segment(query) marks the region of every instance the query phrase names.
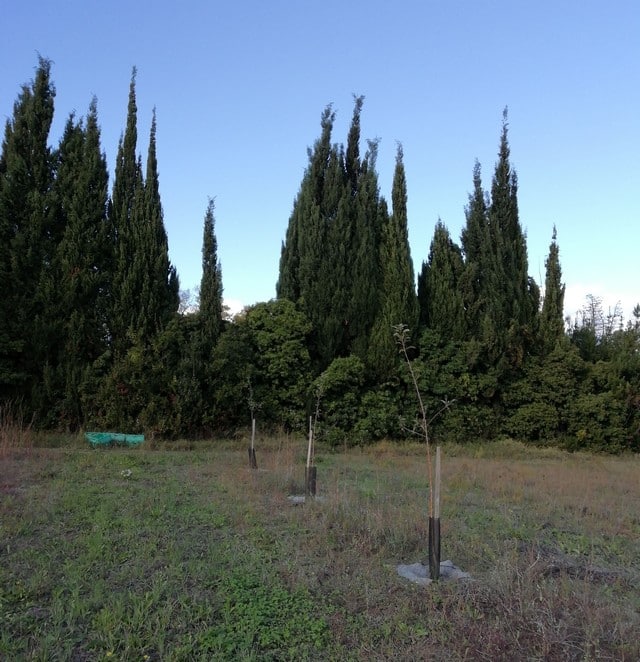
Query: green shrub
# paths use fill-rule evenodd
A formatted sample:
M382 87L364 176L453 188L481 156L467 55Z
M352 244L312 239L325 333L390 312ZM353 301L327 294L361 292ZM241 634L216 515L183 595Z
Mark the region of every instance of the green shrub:
M506 429L510 434L519 439L534 441L538 441L557 437L560 421L560 417L557 408L552 404L541 402L533 402L533 403L522 405L513 413L506 423Z

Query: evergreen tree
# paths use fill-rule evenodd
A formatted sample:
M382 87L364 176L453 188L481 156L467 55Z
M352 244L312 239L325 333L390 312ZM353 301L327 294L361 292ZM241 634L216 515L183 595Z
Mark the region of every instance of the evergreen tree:
M129 273L136 254L137 240L132 224L132 218L136 196L143 188L141 166L136 156L137 136L137 111L135 82L137 73L134 66L130 82L126 126L124 135L119 142L115 168L115 175L110 207L112 224L115 232L115 261L114 265L112 309L110 317L110 326L113 344L118 353L126 352L127 344L126 334L132 324L137 307L136 298L140 291L132 290Z
M503 352L507 352L510 365L520 365L523 359L527 341L531 337L538 308L539 291L529 278L526 242L524 234L520 225L517 196L517 176L511 165L508 138L507 109L503 114L503 123L499 153L491 188L491 202L488 212L488 225L492 264L488 271L484 301L486 305L483 326L483 336L496 358Z
M52 155L48 146L48 137L54 111L55 90L50 78L51 61L40 57L35 77L30 86L25 84L14 106L12 119L7 121L0 159L0 277L4 283L0 306L0 397L38 397L33 391L40 391L44 376L43 371L48 363L54 335L50 326L54 312L47 297L52 285L52 271L53 255L60 233L52 207L51 190L53 179Z
M222 295L223 291L221 266L218 260L217 249L217 241L215 233L214 200L210 198L206 212L204 222L202 253L202 274L200 288L200 297L199 314L202 319L203 342L210 352L216 343L222 330Z
M380 311L382 276L379 263L382 228L388 221L388 209L386 203L380 196L376 166L378 141L369 141L368 148L358 181L358 186L353 204L353 210L347 232L343 240L345 246L350 247L344 257L347 270L347 304L343 318L347 323L347 344L340 355L357 354L369 369L373 367L369 355L370 334Z
M176 349L180 356L175 372L176 394L176 409L181 415L181 429L192 434L196 430L202 431L209 428L218 413L218 407L214 404L213 389L214 379L212 362L213 353L223 329L222 308L222 284L221 269L217 255L217 242L215 234L214 201L210 198L204 220L202 255L202 275L200 287L199 310L193 314L180 315L173 324L181 330L181 335L177 339L180 344Z
M364 100L364 96L354 96L354 109L347 141L347 146L344 165L347 182L350 188L351 195L355 195L359 188L359 182L362 166L360 159L360 147L361 125L360 119Z
M136 91L135 87L137 71L134 66L130 82L126 125L124 136L120 137L115 167L115 177L112 195L112 205L118 234L126 232L133 208L134 197L141 174L136 155L137 139L137 114Z
M492 182L490 198L482 189L479 163L474 167L474 189L466 209L467 222L462 234L462 246L465 262L460 287L463 297L470 337L482 341L489 366L501 366L500 370L520 366L537 330L537 318L539 303L539 288L528 275L528 262L525 236L520 225L517 196L517 176L510 163L507 115L505 108L498 157Z
M487 295L485 283L485 278L491 267L491 242L488 231L488 212L489 202L487 193L483 190L481 176L481 164L476 160L473 172L473 193L469 195L469 200L465 210L466 224L461 233L461 244L464 260L464 269L461 276L460 287L466 312L466 323L470 337L480 337L480 319L484 303ZM425 305L421 305L421 311L427 310Z
M356 97L346 153L342 146L330 145L334 116L330 106L326 108L322 117L322 133L309 156L309 163L294 205L281 255L279 280L276 290L279 298L289 298L298 304L312 322L315 334L313 354L323 368L334 358L356 352L365 360L372 326L378 311L379 271L378 267L380 232L387 211L380 198L375 167L377 143L371 142L365 159L361 161L359 154L360 119L363 97Z
M324 217L327 212L335 214L337 203L328 204L328 200L339 196L325 194L325 184L329 172L335 173L335 152L331 144L331 137L335 116L331 106L326 106L321 117L321 137L315 142L313 150L308 151L309 164L305 172L300 189L295 201L287 229L286 238L282 245L278 281L276 287L277 297L297 302L304 296L309 299L309 291L317 280L321 262L325 231Z
M170 262L168 251L168 240L165 228L159 186L156 146L156 114L154 108L151 126L145 178L142 196L143 203L134 216L133 223L139 240L136 250L134 265L141 263L143 267L136 276L142 284L138 327L151 335L164 328L177 312L179 303L179 281L175 267Z
M380 307L372 332L369 359L379 377L389 376L397 365L398 354L393 334L393 327L403 323L411 329L415 329L418 321L418 313L413 266L411 258L408 236L406 174L404 166L402 146L398 144L392 190L392 215L382 211L382 230L381 235L379 269L382 275L380 293Z
M113 368L100 396L109 410L108 420L133 428L141 425L143 421L152 422L156 415L164 420L161 431L169 431L173 415L166 412L166 389L160 389L161 375L171 375L177 365L163 365L161 370L155 364L159 359L158 348L170 346L172 340L180 336L182 330L160 337L177 313L179 302L179 282L175 268L170 263L159 190L156 150L156 119L154 110L151 127L145 177L143 179L141 157L136 157L137 117L134 68L130 85L126 131L119 145L111 207L115 236L115 252L111 322L112 340L115 351Z
M137 116L134 69L130 86L126 132L119 145L112 199L113 218L116 236L116 262L115 266L112 321L115 346L118 352L126 350L129 338L134 334L140 338L149 340L166 325L177 311L179 303L179 282L175 268L171 265L168 254L168 245L159 190L156 148L156 115L153 111L146 167L146 178L143 178L140 157L136 158Z
M97 103L94 97L91 103L85 127L81 121L76 123L73 114L69 118L58 149L55 187L56 202L64 232L57 251L56 266L58 275L55 293L59 307L59 320L62 326L61 351L57 361L62 391L56 395L59 423L74 428L81 424L87 414L81 406L93 397L91 385L93 365L107 349L108 310L113 252L113 234L107 220L108 174L105 155L101 150L97 111Z
M439 220L436 226L427 262L423 262L418 282L418 294L420 303L421 325L436 332L444 339L457 342L466 338L465 306L460 284L464 268L461 249L453 242L445 225Z
M328 234L338 221L340 203L343 197L344 179L343 161L336 147L331 145L331 137L336 114L330 105L324 109L321 118L321 134L308 154L309 162L294 204L281 254L279 278L276 288L277 298L286 298L298 304L307 314L312 321L316 333L315 342L315 353L320 356L332 355L334 344L327 339L335 337L334 317L326 314L332 304L332 289L328 282L333 276L332 267L333 261L328 252L329 241Z
M331 154L324 197L330 199L330 206L325 199L324 207L328 213L324 214L321 220L323 227L324 242L321 248L320 263L313 285L309 289L314 305L308 305L305 309L307 316L312 320L317 337L316 351L323 368L335 357L348 355L351 344L349 310L350 300L350 289L353 267L349 262L353 244L352 234L353 228L352 223L355 200L351 193L345 178L344 150L335 146Z
M557 233L554 225L552 240L549 248L549 252L546 262L545 289L540 322L540 333L543 351L548 354L559 340L564 337L564 319L563 315L565 286L562 282L562 274L559 256L559 249L556 239Z

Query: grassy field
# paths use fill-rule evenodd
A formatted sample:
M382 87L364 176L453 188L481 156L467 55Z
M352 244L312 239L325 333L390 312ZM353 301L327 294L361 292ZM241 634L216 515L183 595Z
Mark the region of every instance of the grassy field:
M417 586L397 576L396 564L426 561L427 489L424 447L386 444L342 453L318 452L318 500L297 506L286 497L301 490L304 474L305 440L284 437L257 441L258 471L249 470L246 441L92 451L78 440L59 448L26 438L0 447L0 660L640 660L640 459L566 455L555 451L529 450L509 442L466 448L443 448L442 555L472 575L473 580Z

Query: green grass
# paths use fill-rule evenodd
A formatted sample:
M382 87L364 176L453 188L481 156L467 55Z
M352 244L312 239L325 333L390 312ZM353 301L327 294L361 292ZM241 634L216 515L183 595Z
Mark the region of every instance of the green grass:
M509 441L485 447L443 448L442 554L473 575L473 581L418 587L396 576L395 565L425 560L427 493L424 447L386 444L339 454L319 453L318 486L322 499L294 506L286 496L302 486L306 441L284 438L257 442L258 471L250 471L244 442L151 445L137 449L92 450L75 440L65 448L56 437L55 447L6 445L0 454L0 659L15 660L593 660L640 660L640 460L636 457L613 458L530 450Z

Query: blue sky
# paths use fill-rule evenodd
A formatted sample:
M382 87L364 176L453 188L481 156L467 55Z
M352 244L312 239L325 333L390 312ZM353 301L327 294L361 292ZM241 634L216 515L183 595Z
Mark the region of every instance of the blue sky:
M0 53L0 119L10 118L21 85L33 79L38 53L53 61L52 75L57 91L52 143L56 144L69 112L85 115L93 95L97 96L104 152L112 169L124 124L131 67L137 66L138 150L145 158L152 111L156 106L160 187L171 256L185 290L200 284L203 221L209 196L216 199L216 230L225 297L234 307L275 297L280 248L307 160L307 150L318 136L321 111L331 102L337 114L333 142L345 142L353 108L353 94L364 95L362 138L380 138L378 169L381 192L389 201L397 141L403 144L408 189L409 236L416 273L427 256L435 224L440 217L458 241L476 158L482 163L484 185L489 188L497 155L503 108L508 105L512 161L518 173L521 224L527 233L530 275L542 284L554 223L557 229L566 294L565 313L574 315L589 294L602 297L605 311L620 301L627 317L640 298L640 204L640 4L635 0L539 0L535 2L492 0L397 0L328 0L320 4L291 0L217 2L192 0L179 3L112 0L108 3L37 1L5 5Z

